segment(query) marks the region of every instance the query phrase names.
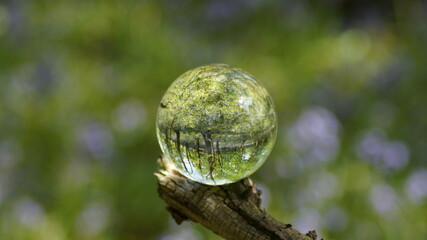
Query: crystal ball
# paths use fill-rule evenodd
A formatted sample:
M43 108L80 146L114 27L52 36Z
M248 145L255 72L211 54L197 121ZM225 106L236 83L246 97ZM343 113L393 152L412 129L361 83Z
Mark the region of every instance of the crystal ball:
M174 81L163 96L157 114L156 129L158 141L165 157L174 163L178 171L186 177L203 184L212 185L221 185L231 183L247 177L256 171L265 161L272 149L276 138L277 130L277 119L272 99L264 87L248 72L240 68L224 64L212 64L203 66L187 71Z

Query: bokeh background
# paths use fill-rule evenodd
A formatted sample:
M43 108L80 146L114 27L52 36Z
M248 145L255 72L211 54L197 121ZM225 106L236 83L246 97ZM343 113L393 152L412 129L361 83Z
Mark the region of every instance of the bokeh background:
M238 1L212 0L208 1L78 0L35 1L3 0L0 4L0 239L59 239L153 239L162 240L221 239L196 224L186 223L179 227L172 221L156 191L156 180L153 174L158 168L157 159L161 152L155 134L156 111L163 94L174 79L188 69L210 63L228 63L245 69L254 74L266 87L274 99L279 118L279 134L274 150L262 168L252 176L263 192L263 207L279 220L290 223L303 232L314 229L325 239L427 239L427 1L309 0L262 1L258 0Z

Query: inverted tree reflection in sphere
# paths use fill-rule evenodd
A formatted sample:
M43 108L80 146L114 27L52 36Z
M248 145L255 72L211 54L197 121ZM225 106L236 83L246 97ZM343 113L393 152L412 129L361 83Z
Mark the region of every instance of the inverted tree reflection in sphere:
M157 135L162 150L168 159L172 161L183 175L198 182L211 185L219 185L234 182L248 176L257 170L267 158L274 144L277 130L276 115L272 99L263 86L258 83L251 74L242 69L224 64L212 64L189 70L174 81L165 94L159 106L157 117Z

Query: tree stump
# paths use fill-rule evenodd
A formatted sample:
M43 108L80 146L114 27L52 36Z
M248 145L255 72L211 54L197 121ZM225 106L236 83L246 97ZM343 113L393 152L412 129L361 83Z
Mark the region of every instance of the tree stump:
M292 228L292 224L286 224L279 221L270 216L265 210L260 209L260 191L256 189L256 185L251 179L247 178L231 184L218 186L211 186L198 183L187 178L179 173L171 162L163 157L158 161L163 168L154 174L158 177L158 190L159 196L168 204L167 209L171 214L175 221L179 224L186 220L190 220L201 224L223 238L229 240L267 240L271 239L290 240L315 240L317 237L315 231L311 231L307 234L303 234Z

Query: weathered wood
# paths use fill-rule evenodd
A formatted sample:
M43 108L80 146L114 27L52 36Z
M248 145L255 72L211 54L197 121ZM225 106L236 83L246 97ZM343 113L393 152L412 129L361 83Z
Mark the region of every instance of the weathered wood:
M261 192L256 189L256 185L248 178L232 184L217 186L204 185L193 181L183 176L175 170L173 165L163 158L160 163L164 168L155 174L158 179L158 192L160 196L168 205L167 209L178 224L186 220L190 220L201 224L220 236L228 240L266 240L270 239L291 240L311 240L316 239L316 235L315 231L311 231L307 234L303 234L292 228L292 224L285 224L275 219L259 207L261 202L260 196Z

